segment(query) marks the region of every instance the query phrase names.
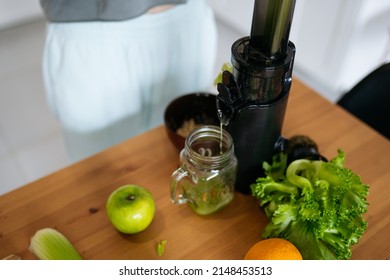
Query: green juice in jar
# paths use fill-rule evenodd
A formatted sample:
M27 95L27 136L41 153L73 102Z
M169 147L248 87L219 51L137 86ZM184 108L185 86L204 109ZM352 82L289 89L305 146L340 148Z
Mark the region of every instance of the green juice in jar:
M199 180L195 186L193 183L187 182L183 185L183 189L186 197L193 197L187 203L193 211L201 215L207 215L215 212L219 210L228 204L233 200L234 196L234 178L230 180L226 178L222 179L217 173L214 178L202 179Z
M171 200L177 204L187 204L196 213L200 215L207 215L215 212L224 207L232 201L234 196L235 183L237 168L237 160L234 154L234 148L231 136L225 131L216 126L202 126L193 130L186 140L185 147L180 153L180 167L172 174L170 190L171 190Z

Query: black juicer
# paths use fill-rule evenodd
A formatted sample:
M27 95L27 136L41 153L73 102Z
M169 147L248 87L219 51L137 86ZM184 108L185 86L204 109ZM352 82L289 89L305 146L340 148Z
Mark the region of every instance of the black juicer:
M232 60L233 72L223 71L222 82L218 84L217 106L219 119L233 138L238 164L238 169L236 189L243 193L250 193L250 185L255 182L258 177L263 175L262 165L264 161L270 162L275 149L281 138L281 132L292 80L292 72L295 53L295 45L289 41L289 36L295 4L295 0L255 0L253 17L250 37L245 37L238 40L232 45Z

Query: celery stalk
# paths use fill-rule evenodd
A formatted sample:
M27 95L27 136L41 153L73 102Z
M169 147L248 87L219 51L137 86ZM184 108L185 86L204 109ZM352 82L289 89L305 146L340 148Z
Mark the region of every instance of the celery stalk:
M31 239L29 250L34 254L41 260L82 260L81 256L65 236L56 230L51 228L43 228L45 229L38 230L35 234Z
M227 62L222 65L221 70L218 75L214 80L214 86L216 86L219 84L217 83L222 83L222 74L225 70L226 71L232 72L233 70L232 65L229 63Z

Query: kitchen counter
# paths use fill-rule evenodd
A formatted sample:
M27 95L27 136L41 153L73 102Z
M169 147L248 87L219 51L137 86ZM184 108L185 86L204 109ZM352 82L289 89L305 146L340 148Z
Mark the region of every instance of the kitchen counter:
M36 259L28 250L30 239L38 229L48 227L55 228L65 235L85 259L242 259L249 248L260 239L262 230L268 222L256 199L249 195L236 194L234 201L221 211L209 216L197 216L187 205L173 205L169 197L169 185L171 173L177 168L179 160L178 152L169 141L163 127L158 127L89 158L15 190L0 197L0 259L12 254L18 255L23 259ZM339 147L347 154L346 166L361 176L363 182L370 185L368 200L369 206L365 217L368 223L368 228L358 243L352 247L352 259L390 259L390 189L388 185L390 181L390 141L336 105L329 102L295 78L291 91L283 129L283 136L288 137L298 134L306 134L316 141L322 154L329 158L336 156ZM143 232L133 235L120 234L110 223L105 212L106 200L112 191L125 184L138 184L150 190L155 198L156 204L156 212L152 224ZM162 240L167 240L165 252L160 258L156 252L156 245Z

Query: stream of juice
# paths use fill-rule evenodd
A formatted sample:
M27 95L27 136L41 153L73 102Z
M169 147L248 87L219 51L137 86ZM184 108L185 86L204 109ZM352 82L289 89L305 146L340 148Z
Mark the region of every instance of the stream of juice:
M223 144L222 145L223 134L223 125L221 121L220 123L220 154L224 153L223 152L222 150Z

